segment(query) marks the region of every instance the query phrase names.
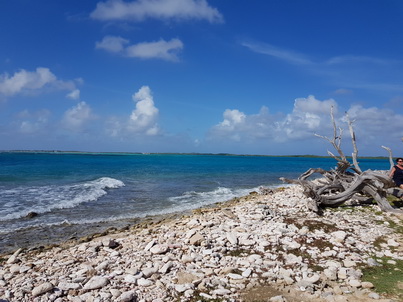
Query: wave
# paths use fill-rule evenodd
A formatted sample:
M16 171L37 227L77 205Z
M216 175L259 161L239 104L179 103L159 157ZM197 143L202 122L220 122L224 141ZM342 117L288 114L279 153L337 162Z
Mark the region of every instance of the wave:
M116 189L125 186L123 182L113 178L104 177L94 180L81 183L58 186L53 185L49 186L21 187L0 191L0 200L11 200L2 205L0 212L0 221L4 221L26 217L29 213L34 212L39 214L49 212L55 209L60 209L73 208L83 203L94 201L107 194L107 189Z

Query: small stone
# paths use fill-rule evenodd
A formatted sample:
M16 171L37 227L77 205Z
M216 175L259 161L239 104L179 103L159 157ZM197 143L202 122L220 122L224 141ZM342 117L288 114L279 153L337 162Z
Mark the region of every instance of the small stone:
M190 263L194 261L194 258L188 255L183 255L181 259L182 263L187 264L185 263Z
M6 263L8 264L12 264L17 262L17 258L20 253L21 253L22 249L21 248L19 249L12 255L10 257L7 261Z
M124 277L124 281L128 283L136 284L137 280L142 276L137 277L133 275L129 274Z
M108 282L109 282L107 278L100 276L94 276L84 285L84 289L89 290L99 289L108 284Z
M223 296L226 295L231 294L231 291L227 289L221 288L214 290L212 293L219 296Z
M137 280L137 283L139 286L148 287L154 284L152 280L141 278Z
M239 245L247 246L251 246L256 244L256 241L255 240L243 239L239 239Z
M168 249L168 245L162 244L164 245L156 244L158 245L154 245L150 250L151 253L154 254L163 254L167 253Z
M102 245L105 247L111 248L113 249L118 247L119 245L119 243L113 239L109 238L105 238L107 239L102 240Z
M11 269L9 269L12 274L15 274L20 272L20 266L16 264L14 264L9 268Z
M142 273L144 277L148 278L154 274L157 273L158 269L156 267L152 267L150 268L146 268L142 270Z
M389 239L387 242L387 245L393 247L398 247L399 245L400 244L393 239Z
M337 280L337 269L333 267L331 268L325 269L323 272L323 273L326 277L328 279L332 281Z
M61 290L65 290L65 291L78 289L82 286L78 283L72 283L64 282L60 282L57 287Z
M197 276L187 272L186 272L181 271L176 274L177 279L177 283L180 284L184 284L191 283L199 279Z
M136 296L134 292L130 291L126 291L128 292L124 292L120 295L119 300L121 302L131 302L135 301Z
M176 284L175 286L175 290L180 293L184 293L186 291L192 288L191 284L187 283L185 284Z
M36 297L37 296L41 295L53 289L53 284L49 282L47 282L35 287L32 291L32 296Z
M117 289L113 288L109 290L111 291L110 292L114 298L116 298L120 296L121 295L121 291Z
M168 261L168 262L164 264L164 266L158 271L162 274L165 274L169 272L170 270L174 265L172 261Z
M344 267L348 268L356 266L356 262L354 261L348 260L344 260L343 263Z
M350 279L349 284L350 286L358 288L359 287L361 287L361 282L358 280L353 280L355 279L351 280Z
M361 285L363 288L369 288L367 289L374 288L374 285L370 282L362 282Z
M251 275L252 271L251 269L246 269L246 270L242 272L242 276L245 278L247 278Z
M228 241L229 241L231 245L237 245L238 243L238 239L236 235L237 234L231 233L227 233L226 237Z
M334 232L330 234L335 242L339 242L340 243L344 242L345 239L347 235L347 233L343 231L337 231L335 232Z
M151 248L152 247L155 245L156 241L154 240L153 240L149 242L144 249L145 251L149 251Z
M204 237L199 233L194 234L189 240L189 242L192 246L193 245L199 246L204 240Z
M192 298L194 295L194 290L190 289L189 289L184 292L184 296L187 298Z
M314 274L310 277L305 278L302 280L313 284L317 283L320 279L320 275L318 274Z
M368 294L368 297L375 300L379 300L380 299L380 295L376 293L372 292Z
M340 268L338 272L338 278L341 279L346 279L347 277L347 269L345 268Z
M230 279L239 280L243 279L242 275L237 274L233 273L229 273L228 276Z

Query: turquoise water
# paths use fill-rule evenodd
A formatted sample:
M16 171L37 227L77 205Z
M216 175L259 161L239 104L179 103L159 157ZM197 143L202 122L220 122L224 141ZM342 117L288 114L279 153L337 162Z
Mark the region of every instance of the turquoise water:
M336 161L331 158L285 157L211 155L149 154L90 154L68 153L22 153L2 152L0 158L0 250L21 245L21 240L29 245L34 237L60 237L60 232L66 235L69 233L67 226L76 234L82 229L105 225L110 226L119 221L127 221L152 215L164 214L197 208L247 194L261 187L275 187L283 185L278 177L295 178L311 167L329 169L335 167ZM389 169L389 162L385 159L361 159L360 163L361 169ZM32 218L25 217L32 212L39 214Z

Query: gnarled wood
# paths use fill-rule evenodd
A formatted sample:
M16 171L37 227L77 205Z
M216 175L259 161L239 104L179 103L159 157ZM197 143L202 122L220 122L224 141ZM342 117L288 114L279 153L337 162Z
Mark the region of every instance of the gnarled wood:
M366 202L370 199L374 200L378 205L382 211L395 212L403 213L403 212L392 207L386 198L389 193L399 197L403 196L403 190L396 188L394 183L389 177L388 171L374 171L370 170L362 171L357 160L358 150L352 121L346 115L354 150L352 155L353 165L349 162L341 149L341 143L342 129L337 130L332 107L331 115L334 131L334 138L330 139L324 136L316 135L330 142L332 146L336 149L338 156L328 151L328 154L337 160L337 167L329 171L319 168L312 168L303 173L297 180L293 179L279 178L284 182L294 184L298 184L303 187L305 195L310 198L307 206L313 211L318 212L325 207L336 207L350 200L355 200L358 202ZM315 174L320 174L322 178L311 180L308 179ZM391 165L393 165L390 148L381 146L385 149L389 151Z

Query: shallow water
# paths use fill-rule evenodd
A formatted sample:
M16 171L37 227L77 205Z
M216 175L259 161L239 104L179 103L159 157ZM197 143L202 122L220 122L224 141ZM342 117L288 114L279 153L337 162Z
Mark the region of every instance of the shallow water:
M2 152L0 158L0 252L40 243L46 244L104 230L112 226L120 227L134 223L140 219L152 215L162 215L175 212L189 210L228 200L234 197L242 196L256 190L261 186L270 187L283 186L278 177L295 178L311 167L319 167L325 169L333 168L337 162L331 158L244 156L216 155L147 154L101 154L63 153L20 153ZM364 159L359 161L363 169L389 169L388 159ZM27 218L30 213L33 218Z

